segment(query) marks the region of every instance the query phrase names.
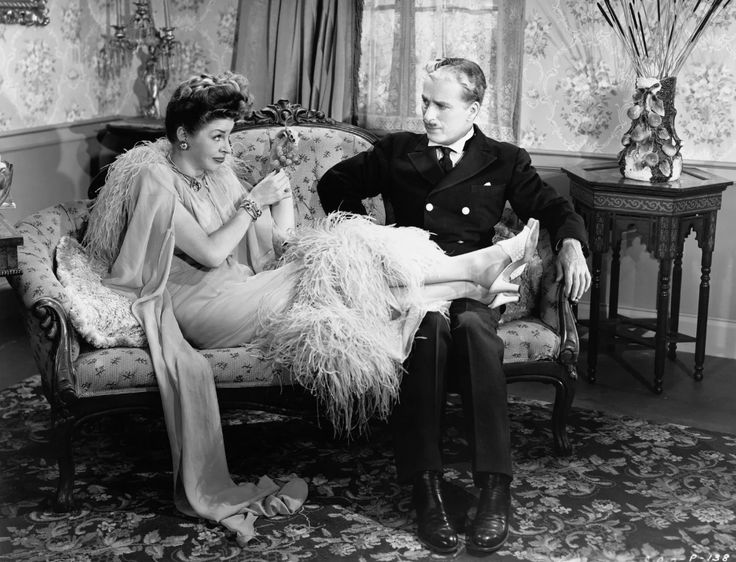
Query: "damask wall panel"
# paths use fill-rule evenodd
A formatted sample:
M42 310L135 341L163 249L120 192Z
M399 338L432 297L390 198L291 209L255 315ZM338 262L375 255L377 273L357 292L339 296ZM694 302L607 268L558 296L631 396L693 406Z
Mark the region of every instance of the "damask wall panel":
M528 148L613 155L621 148L620 139L630 123L625 113L630 103L634 78L629 60L592 0L526 0L525 52L521 117L521 143ZM97 56L114 7L114 0L55 0L49 4L51 22L47 27L0 26L0 132L53 124L70 123L108 115L137 115L143 88L137 80L137 64L130 65L116 80L102 80L97 73ZM679 75L675 103L678 110L675 127L685 143L683 150L686 160L707 160L736 162L736 145L732 132L736 123L736 9L728 9L703 36ZM169 0L175 33L181 44L181 55L168 86L161 94L161 103L164 108L174 84L194 72L219 71L230 68L238 0Z
M602 18L594 0L527 0L521 122L521 143L528 148L614 155L622 148L620 139L631 124L625 112L631 104L635 77L630 61L612 30ZM677 112L675 127L684 144L683 153L685 160L736 162L736 146L732 133L736 122L736 8L730 7L714 20L692 52L677 78L675 105Z
M136 115L145 91L138 79L138 58L116 78L105 80L97 74L98 53L102 45L102 35L107 30L115 11L115 0L54 0L48 3L50 22L46 27L31 27L0 24L0 133L39 126L67 123L111 115ZM230 68L232 56L238 0L169 0L172 24L175 28L175 35L181 43L181 56L174 68L172 78L160 97L163 110L175 85L190 74L204 71L219 72ZM162 5L160 1L153 0L157 26L162 16L158 11Z

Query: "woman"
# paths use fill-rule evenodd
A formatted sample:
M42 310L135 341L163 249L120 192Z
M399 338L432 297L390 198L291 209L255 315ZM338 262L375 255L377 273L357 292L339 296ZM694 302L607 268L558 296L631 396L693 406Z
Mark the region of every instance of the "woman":
M255 515L294 512L306 498L306 484L297 478L280 489L266 476L256 485L234 485L228 473L212 372L206 360L194 349L256 344L275 364L290 369L299 382L316 394L338 428L350 431L356 422L361 429L372 414L387 415L398 393L401 369L422 316L429 310L442 310L450 300L466 296L497 306L517 298L518 287L510 282L518 276L535 249L539 225L533 219L519 236L487 249L449 258L420 229L381 227L362 217L340 214L326 218L319 227L294 230L293 202L289 180L283 171L271 173L253 186L238 179L229 139L234 123L250 109L251 101L244 77L228 73L219 76L199 75L181 84L170 98L165 119L167 138L135 147L116 160L92 210L85 242L88 251L111 266L105 284L130 297L134 314L146 332L163 403L174 463L176 503L182 511L219 521L237 532L241 544L252 538Z

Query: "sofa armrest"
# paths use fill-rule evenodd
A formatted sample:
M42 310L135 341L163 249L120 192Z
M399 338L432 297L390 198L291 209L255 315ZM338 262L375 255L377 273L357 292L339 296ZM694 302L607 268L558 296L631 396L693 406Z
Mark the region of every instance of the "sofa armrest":
M62 204L39 211L17 223L15 228L23 238L23 245L18 247L18 264L21 274L7 279L21 302L32 350L44 384L44 391L53 405L52 397L67 383L59 383L60 379L73 382L73 364L79 354L79 338L75 330L71 328L66 312L69 302L66 291L56 276L54 266L56 248L62 236L69 235L78 238L83 230L88 214L88 201L82 200Z
M21 271L20 275L9 278L10 285L14 288L24 307L28 310L33 310L35 304L39 299L50 298L58 302L63 306L68 304L68 298L64 289L54 273L54 267L55 243L53 246L43 232L41 227L26 222L22 222L17 224L17 230L23 238L23 245L18 247L18 267Z
M75 383L76 373L74 366L74 360L79 353L77 334L72 325L63 305L56 299L45 297L37 300L33 305L32 313L38 320L44 335L51 343L51 368L42 373L42 382L44 393L54 409L62 408L76 398Z
M576 319L571 305L569 300L564 293L564 283L558 282L558 331L561 339L558 360L565 366L572 377L576 377L576 365L578 360L580 345Z
M569 299L564 296L564 280L556 280L556 256L555 256L545 263L539 290L538 313L540 320L542 321L557 333L560 339L560 346L557 360L566 367L572 376L576 376L575 371L579 353L580 344L577 329L577 321Z
M56 277L54 270L55 250L62 236L73 236L79 239L87 223L89 200L77 200L53 206L39 211L16 223L16 230L23 239L23 245L18 247L18 266L22 275L9 277L9 282L16 291L26 309L31 310L36 302L42 298L53 298L65 306L68 304L68 298L63 287Z

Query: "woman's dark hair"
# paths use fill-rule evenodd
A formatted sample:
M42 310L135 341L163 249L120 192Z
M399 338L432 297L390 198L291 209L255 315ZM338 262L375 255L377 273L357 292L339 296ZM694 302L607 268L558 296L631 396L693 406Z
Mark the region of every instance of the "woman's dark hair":
M239 120L251 111L253 100L249 91L247 79L242 75L226 72L218 75L202 74L191 77L176 88L167 106L165 118L166 135L172 143L178 142L177 130L181 125L190 135L211 121L224 118Z

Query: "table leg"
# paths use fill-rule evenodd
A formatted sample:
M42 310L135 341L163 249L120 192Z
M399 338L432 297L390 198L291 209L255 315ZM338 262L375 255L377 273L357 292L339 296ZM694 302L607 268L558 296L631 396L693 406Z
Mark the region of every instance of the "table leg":
M610 287L609 302L608 319L615 319L618 314L619 276L620 278L620 259L621 239L615 240L612 246L612 255L610 269Z
M699 290L699 295L697 319L695 351L695 361L694 376L695 380L699 381L703 379L703 368L705 355L706 337L710 284L710 277L712 258L712 249L707 249L704 247L702 251L701 268L701 278Z
M672 258L662 258L659 263L659 268L657 290L657 313L655 343L655 367L654 392L658 394L662 393L663 389L662 385L666 354L668 319L668 313L670 290L670 278L672 267Z
M620 268L620 261L621 239L614 239L611 248L611 254L609 282L609 302L607 316L608 320L615 320L618 315L618 302L619 290ZM611 321L609 324L611 331L606 330L605 335L606 339L605 344L607 352L611 354L615 352L615 348L616 340L615 336L616 328Z
M600 289L602 257L601 252L594 251L592 255L592 274L590 315L588 345L588 380L593 384L596 380L596 376L598 345L598 336L600 320Z
M668 353L668 357L673 360L676 358L677 336L679 329L679 313L681 296L682 276L682 261L684 246L680 244L675 255L672 277L671 306L670 309L670 329L669 331L670 337Z

